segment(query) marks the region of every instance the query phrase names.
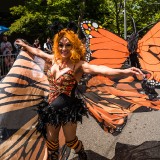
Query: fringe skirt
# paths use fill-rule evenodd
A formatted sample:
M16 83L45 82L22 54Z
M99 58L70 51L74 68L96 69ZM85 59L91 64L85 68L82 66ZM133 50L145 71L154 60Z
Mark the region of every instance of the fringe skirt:
M45 138L46 136L46 124L50 124L56 127L61 126L59 125L64 125L68 122L77 123L77 122L81 122L82 124L82 118L83 116L87 116L88 118L88 111L86 107L85 102L81 99L75 97L71 97L67 95L62 93L50 104L45 100L39 105L37 110L38 114L38 122L36 126L37 131L41 133Z

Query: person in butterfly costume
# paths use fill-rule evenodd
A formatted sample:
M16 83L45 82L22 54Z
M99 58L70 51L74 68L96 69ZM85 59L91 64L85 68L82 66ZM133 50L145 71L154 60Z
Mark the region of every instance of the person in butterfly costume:
M76 135L77 124L79 121L82 122L82 116L85 115L87 116L87 110L85 106L85 102L81 99L77 98L75 92L77 85L81 78L84 73L89 74L100 74L108 76L119 76L123 75L127 76L134 75L143 75L140 69L134 67L126 69L113 69L109 67L101 65L96 65L90 64L85 61L85 48L83 44L76 33L75 34L72 30L64 29L55 35L53 44L54 56L47 54L41 50L32 47L25 43L23 40L19 39L16 40L16 44L22 47L26 51L34 55L42 58L51 66L47 72L47 75L50 87L49 97L45 106L39 106L38 108L39 120L38 118L37 130L42 133L46 141L48 152L48 160L53 160L58 159L58 152L59 146L58 137L61 126L64 133L66 144L70 148L74 149L80 160L84 160L88 158L84 150L83 144Z

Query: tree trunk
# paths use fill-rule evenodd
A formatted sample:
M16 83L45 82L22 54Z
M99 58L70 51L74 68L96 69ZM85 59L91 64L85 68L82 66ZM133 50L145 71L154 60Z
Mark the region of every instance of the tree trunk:
M80 3L80 10L78 20L78 29L77 33L80 38L81 38L81 27L80 26L83 19L85 8L85 4L86 0L82 0Z

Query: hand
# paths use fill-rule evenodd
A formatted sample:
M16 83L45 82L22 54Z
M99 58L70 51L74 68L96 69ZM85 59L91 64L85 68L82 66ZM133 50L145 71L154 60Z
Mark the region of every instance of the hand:
M127 76L132 75L139 75L145 77L145 76L140 69L135 67L130 67L132 68L124 69L124 74L129 75Z
M22 39L17 39L15 42L16 45L23 47L27 45Z

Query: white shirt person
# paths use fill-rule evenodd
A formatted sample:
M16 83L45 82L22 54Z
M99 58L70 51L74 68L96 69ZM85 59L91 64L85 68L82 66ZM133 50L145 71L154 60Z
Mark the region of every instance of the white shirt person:
M52 54L52 43L50 38L48 36L47 41L48 42L44 43L44 51L49 54Z

